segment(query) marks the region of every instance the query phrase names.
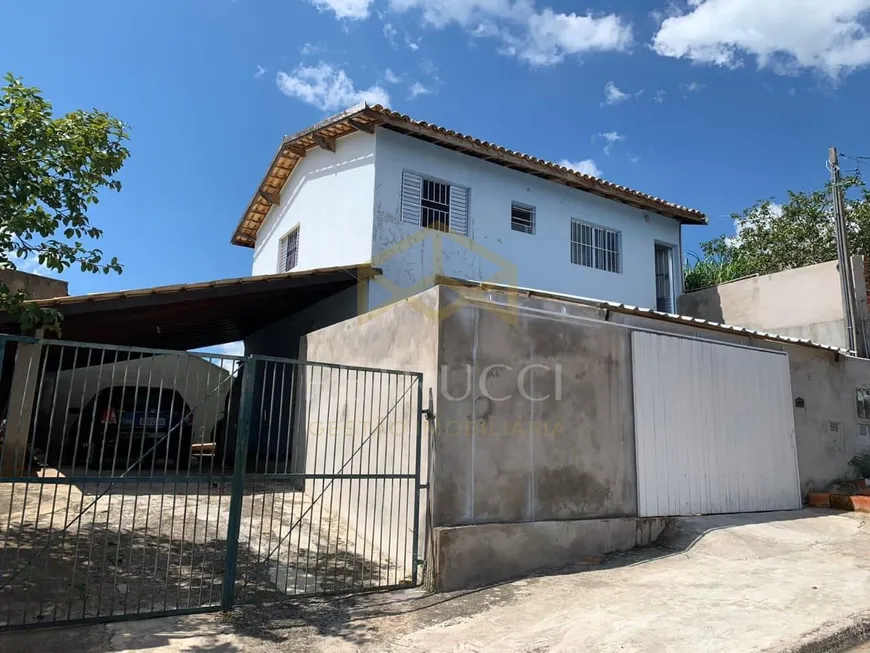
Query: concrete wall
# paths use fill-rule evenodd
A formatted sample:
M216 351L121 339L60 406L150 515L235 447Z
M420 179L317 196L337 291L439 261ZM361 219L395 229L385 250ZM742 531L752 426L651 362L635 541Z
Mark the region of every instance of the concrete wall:
M802 492L818 489L855 474L848 462L857 454L870 452L870 438L860 436L856 405L856 387L870 388L870 360L801 345L794 345L628 314L612 312L576 303L535 297L517 299L517 295L468 289L447 289L449 293L459 292L468 301L482 300L508 305L519 314L517 325L524 323L524 315L535 315L539 325L557 319L562 325L557 347L548 351L538 344L541 337L546 337L548 327L533 329L523 337L518 327L498 327L488 316L475 331L484 335L475 342L450 326L465 320L459 312L442 326L442 350L451 352L441 360L452 370L464 352L473 352L476 345L478 361L489 364L496 362L490 354L496 342L515 345L513 352L506 346L499 361L521 366L533 353L547 363L546 355L558 356L562 366L564 419L579 425L598 424L588 432L595 435L622 430L624 441L616 445L611 437L605 441L606 450L596 439L584 444L590 453L583 456L604 457L606 464L597 461L594 466L602 474L618 460L612 456L621 449L625 457L622 464L630 469L621 476L624 485L618 496L624 497L623 512L605 511L591 516L617 516L635 511L633 407L630 399L620 405L619 390L624 380L614 382L611 375L628 378L628 396L631 392L630 348L603 344L613 337L618 343L622 335L599 336L597 332L629 335L632 327L788 353L793 404L802 398L804 407L794 407L796 438ZM439 434L435 446L436 480L443 469L448 485L442 496L434 485L436 525L478 522L470 520L469 482L460 482L482 460L502 465L520 450L511 448L509 438L499 447L481 448L482 435L463 452L456 443L442 434L442 422L456 412L440 393L438 398ZM475 473L474 495L480 496L484 489L502 505L523 505L523 501L511 501L502 486L486 486L486 471ZM576 367L582 362L571 362L587 336L598 339L585 353L593 358L588 367L571 370L566 363ZM503 415L510 409L506 404L530 404L517 397L495 408ZM568 390L572 377L589 384ZM501 377L490 384L494 394L501 390ZM513 436L530 438L531 427ZM595 411L593 423L583 415L583 411ZM463 521L446 521L458 512ZM572 517L542 516L536 513L535 519ZM575 336L570 331L596 334ZM447 451L455 452L449 460L444 460ZM538 456L534 457L535 467L543 460ZM485 311L496 317L491 305ZM568 484L569 491L581 487ZM829 422L838 423L835 432ZM463 466L463 459L475 460ZM526 461L533 460L530 449ZM531 473L524 487L529 488ZM547 420L554 414L546 411Z
M623 551L653 543L662 533L668 522L667 518L616 518L561 521L546 521L437 528L434 532L434 585L442 592L487 585L497 580L506 580L544 569L567 565L591 557L614 551Z
M335 153L320 148L310 149L297 165L281 192L281 205L272 207L258 233L254 254L253 275L273 274L278 271L279 240L299 225L299 248L298 271L341 265L351 265L368 262L372 254L372 240L375 144L375 137L361 133L338 139Z
M679 222L643 211L383 129L376 130L374 264L384 270L384 283L372 282L370 306L375 307L422 290L421 284L434 274L499 282L655 308L654 246L657 241L675 246L674 261L681 261ZM403 169L469 187L469 239L428 230L401 222L401 182ZM620 231L622 240L622 273L612 273L570 263L570 224L574 218ZM512 200L536 208L536 229L533 235L510 230L510 213ZM677 293L681 291L681 269L676 265Z
M32 299L45 299L64 296L68 296L68 282L15 270L0 270L0 283L5 284L13 293L24 289Z
M307 387L305 391L306 474L326 473L413 474L415 465L418 405L416 380L412 375L331 369L307 364ZM307 361L422 373L424 407L437 377L437 356L439 289L435 287L415 297L308 334L303 340L301 356ZM408 579L412 572L414 482L410 480L380 480L308 481L305 492L317 497L323 491L331 511L349 525L349 545L367 552L368 565L381 566L382 577ZM423 483L428 479L428 431L424 420L420 454ZM418 531L422 548L426 512L421 507Z
M593 323L578 323L561 316L557 303L528 297L500 310L495 302L509 303L507 296L464 289L442 288L442 306L462 306L442 321L439 347L440 381L432 483L434 524L441 526L488 523L579 519L636 515L637 506L633 435L630 343L628 331Z
M837 260L816 265L735 281L682 295L677 301L678 313L725 324L736 325L788 336L810 339L816 342L847 348L844 314ZM854 256L853 265L860 314L866 316L867 306L862 256Z
M568 563L582 556L633 546L623 535L638 525L630 335L636 328L788 353L799 466L802 492L818 489L852 474L848 462L855 454L870 450L870 438L860 438L855 403L855 387L870 387L870 362L829 351L616 312L564 300L490 290L441 286L387 307L307 335L303 354L306 360L423 371L426 391L434 392L436 424L423 448L424 471L428 453L434 587L444 589L493 582L544 567ZM396 523L383 506L395 505L397 490L359 485L344 491L343 514L352 515L353 497L360 497L369 514L355 517L353 530L366 546L383 548L371 556L398 560L410 554L381 527ZM339 398L334 431L320 429L307 438L307 471L323 471L322 460L343 460L359 447L359 435L345 435L355 401ZM396 434L377 429L371 457L358 458L360 471L381 472L396 469ZM369 393L378 412L395 400L395 393L380 387ZM307 393L306 411L320 414L325 396ZM320 492L324 486L314 482L309 491ZM410 531L404 516L399 532ZM330 384L341 377L326 374Z

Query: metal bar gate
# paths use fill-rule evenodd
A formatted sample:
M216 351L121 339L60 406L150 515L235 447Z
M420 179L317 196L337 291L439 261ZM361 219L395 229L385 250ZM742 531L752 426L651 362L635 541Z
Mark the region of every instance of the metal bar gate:
M276 601L291 596L359 591L417 585L421 478L422 374L254 356L239 357L0 336L0 455L0 630L137 618L231 609L238 602Z

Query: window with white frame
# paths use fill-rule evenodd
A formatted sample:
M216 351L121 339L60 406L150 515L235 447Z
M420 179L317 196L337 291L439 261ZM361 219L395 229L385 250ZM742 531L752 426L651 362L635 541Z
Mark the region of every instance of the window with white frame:
M514 202L511 204L511 228L512 230L528 234L535 234L535 211L534 207L529 206Z
M298 264L299 242L299 228L298 226L281 238L279 244L279 249L278 272L286 272L295 268Z
M571 220L571 263L615 273L621 273L621 241L620 232L578 220Z
M443 232L448 232L468 236L468 189L463 187L408 171L403 171L402 182L402 221L408 223Z

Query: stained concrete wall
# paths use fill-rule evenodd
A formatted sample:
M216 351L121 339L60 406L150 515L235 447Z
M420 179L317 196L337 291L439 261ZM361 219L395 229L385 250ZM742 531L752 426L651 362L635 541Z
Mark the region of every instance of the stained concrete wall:
M306 474L413 474L416 462L418 401L417 380L412 374L332 369L307 364L304 418ZM437 377L439 288L433 288L412 298L310 333L303 338L301 357L308 361L423 374L424 407ZM315 497L322 494L328 510L349 527L346 546L365 554L366 564L376 569L381 585L410 578L413 571L414 524L414 481L409 479L342 480L336 481L314 479L306 483L306 492ZM428 431L424 420L420 446L421 476L424 483L428 480ZM426 511L421 507L417 528L419 548L424 546Z
M699 326L610 311L574 302L536 297L519 299L506 293L459 289L462 296L482 298L495 303L511 305L515 308L575 323L574 330L589 329L589 318L599 321L599 329L630 333L632 327L670 334L681 335L712 341L786 352L788 356L793 404L803 399L803 407L795 407L795 424L801 486L803 492L823 488L832 482L853 476L855 472L848 463L856 454L870 452L870 438L860 436L856 405L856 387L870 388L870 360L822 349L729 333ZM633 426L632 422L633 404L626 405L628 442L632 458L625 460L632 471L625 478L634 493ZM595 366L587 371L598 375L610 365L611 354L605 349L600 359L608 364ZM598 413L611 411L615 398L609 397L602 402L601 398L595 399ZM568 339L562 339L565 355L570 357L577 344ZM518 360L524 359L530 350L527 345L519 348L515 355ZM626 376L630 379L630 351L625 349ZM498 335L498 331L482 330L488 342ZM440 418L444 418L446 412L439 403ZM563 379L571 377L563 368ZM436 443L442 449L443 437ZM836 431L832 429L831 422L837 423ZM625 504L632 509L635 504Z
M0 282L6 285L11 291L16 292L20 290L26 291L32 299L45 299L59 297L68 295L68 282L14 270L0 270Z
M484 289L439 286L407 300L307 335L303 355L310 360L421 371L435 401L435 428L423 446L424 466L429 455L434 587L441 589L493 582L536 569L623 547L623 539L602 536L611 531L594 523L638 523L634 438L630 333L642 329L788 353L793 400L801 399L803 407L795 407L795 424L802 491L821 488L852 473L848 461L857 453L870 450L870 442L859 438L854 388L870 386L870 361L827 351L620 312L567 300ZM337 433L322 435L318 445L309 436L308 464L337 456L340 461L353 447ZM358 525L364 540L381 525L395 523L378 505L390 492L385 487L355 490L378 517ZM378 463L362 468L382 472L392 460L388 443L370 450ZM374 393L376 405L395 400L393 394ZM309 397L308 410L313 410L318 400ZM387 557L408 551L392 551L388 542ZM351 402L337 411L346 416ZM386 433L380 433L381 443L390 442Z
M847 348L844 314L837 260L816 265L734 281L682 295L677 300L678 313L715 322L745 327L777 334L809 339L820 343ZM863 258L855 255L852 261L861 323L865 324L867 310Z
M440 387L437 400L432 493L434 524L441 526L489 523L579 519L633 515L637 509L633 435L630 343L628 331L593 323L578 323L561 316L555 303L532 298L519 299L511 306L509 298L479 291L442 287L442 305L462 306L442 321L439 347Z
M623 551L655 542L668 524L668 518L618 518L497 524L436 528L434 534L434 585L442 592L487 585L497 580L506 580L544 569L567 565L591 557L614 551Z

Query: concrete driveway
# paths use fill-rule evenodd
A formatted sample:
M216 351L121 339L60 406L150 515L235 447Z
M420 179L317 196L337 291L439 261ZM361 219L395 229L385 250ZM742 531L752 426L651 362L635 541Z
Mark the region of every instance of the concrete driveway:
M870 515L809 510L793 512L680 519L668 530L658 546L598 560L550 575L525 579L477 591L428 596L417 590L243 608L228 619L213 615L176 618L0 636L0 651L51 653L69 650L70 642L76 642L76 650L91 653L126 651L191 651L217 653L292 651L482 652L643 652L836 651L856 645L870 630Z

